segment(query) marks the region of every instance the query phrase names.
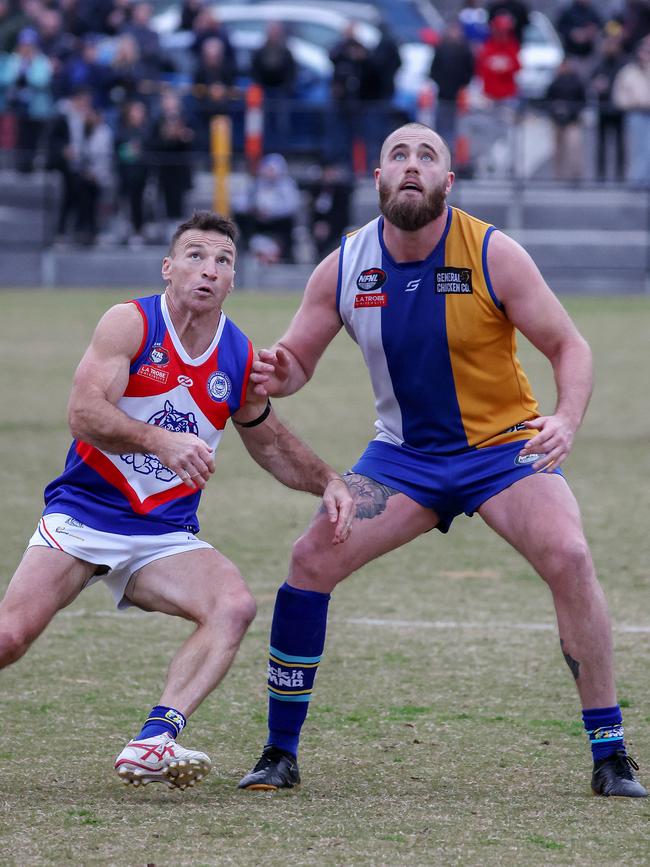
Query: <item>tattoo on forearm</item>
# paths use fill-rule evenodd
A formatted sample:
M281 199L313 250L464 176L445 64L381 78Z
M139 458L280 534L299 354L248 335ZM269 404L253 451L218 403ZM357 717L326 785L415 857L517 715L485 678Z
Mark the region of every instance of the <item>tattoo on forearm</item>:
M564 641L560 638L561 647L566 662L571 671L575 680L577 681L579 674L580 666L580 662L576 660L568 653L564 649Z

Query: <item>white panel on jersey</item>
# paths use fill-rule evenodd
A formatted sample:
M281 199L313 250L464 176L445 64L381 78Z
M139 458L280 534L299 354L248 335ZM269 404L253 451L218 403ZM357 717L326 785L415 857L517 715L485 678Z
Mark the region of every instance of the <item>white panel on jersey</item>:
M358 343L368 368L375 397L375 405L379 418L374 422L377 433L376 439L400 445L404 442L402 416L393 388L382 340L382 307L355 308L355 298L363 293L358 289L357 280L363 271L382 267L383 254L378 235L378 219L376 219L346 239L342 254L343 258L339 312L348 333Z
M166 295L163 293L161 297L161 311L171 339L178 356L187 364L194 366L199 366L205 362L215 350L218 344L224 329L227 317L222 311L217 329L214 337L209 347L199 356L193 359L186 351L174 327L168 308L166 300Z
M146 422L157 413L161 415L160 426L182 432L196 433L216 452L223 431L215 429L192 399L188 389L181 385L166 393L145 398L141 397L122 397L116 405L130 417ZM174 472L163 465L155 455L141 454L116 455L103 452L137 495L141 502L148 497L180 484L180 480Z

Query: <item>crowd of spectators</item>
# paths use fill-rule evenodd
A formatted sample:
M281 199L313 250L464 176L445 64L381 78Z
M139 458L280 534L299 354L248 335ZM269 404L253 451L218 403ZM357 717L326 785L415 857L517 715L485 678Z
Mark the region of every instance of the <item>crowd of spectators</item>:
M601 180L612 178L650 187L650 3L646 0L622 0L618 5L610 4L609 14L604 15L592 0L567 0L554 22L564 50L564 58L543 96L543 107L552 121L555 137L554 174L557 179L577 181L583 178L587 164L585 137L586 108L590 107L596 117L596 177ZM530 8L524 0L468 0L457 16L463 35L459 41L453 29L453 40L448 36L441 41L447 55L452 53L449 42L453 44L454 76L458 82L476 75L494 118L503 125L506 118L498 113L500 108L522 108L517 84L521 39L529 20ZM441 61L434 58L431 77L442 87L437 66Z
M167 49L152 24L153 5L145 0L0 0L0 147L15 152L14 167L24 174L41 167L60 173L62 190L58 232L90 245L97 235L103 202L112 196L124 217L124 239L140 245L154 194L158 216L174 222L183 215L195 165L208 164L210 120L216 114L243 114L245 96L229 32L208 0L183 0L179 28L190 36L182 62ZM597 110L596 168L599 179L612 177L650 186L650 3L646 0L620 0L619 13L604 18L592 0L567 0L555 22L566 55L546 93L545 108L555 130L555 175L563 179L580 179L585 167L584 117L586 105ZM324 249L332 240L320 207L326 202L343 215L348 204L337 205L352 170L377 162L379 144L394 123L405 118L395 110L395 78L402 62L397 41L385 26L378 46L367 48L353 22L330 52L332 66L329 107L323 114L319 161L323 167L307 209L313 222L315 243ZM429 75L437 94L435 120L453 150L457 139L459 97L470 86L480 93L498 129L506 128L522 104L518 86L520 47L531 10L526 0L467 0L439 37ZM291 231L298 213L287 167L281 156L290 137L297 85L297 64L281 24L270 24L263 44L253 53L247 74L264 90L265 152L275 154L260 165L251 180L247 205L241 209L248 241L266 237L262 223L271 220L277 258L292 261ZM284 183L283 215L255 202L270 185Z

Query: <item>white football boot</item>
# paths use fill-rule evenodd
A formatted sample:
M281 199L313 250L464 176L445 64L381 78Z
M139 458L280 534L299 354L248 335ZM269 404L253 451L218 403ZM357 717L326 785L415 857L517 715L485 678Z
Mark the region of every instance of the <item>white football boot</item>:
M146 739L133 739L124 748L115 761L115 769L124 783L136 786L145 785L151 782L160 782L172 787L184 789L199 782L210 772L211 760L205 753L187 749L175 742L170 734L165 733Z

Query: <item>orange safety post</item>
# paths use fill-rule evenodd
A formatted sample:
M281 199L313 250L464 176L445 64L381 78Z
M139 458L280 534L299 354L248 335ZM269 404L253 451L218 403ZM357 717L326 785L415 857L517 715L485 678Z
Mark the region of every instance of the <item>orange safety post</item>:
M219 115L212 118L210 124L210 148L212 160L213 188L213 210L227 217L230 213L230 203L229 182L232 152L232 123L230 117Z
M366 146L364 140L358 137L354 137L352 144L352 166L355 177L360 177L365 175L367 171L367 155Z
M17 125L15 116L12 114L0 114L0 150L14 150L17 145Z
M264 127L263 108L264 96L262 88L257 84L252 83L248 88L246 95L246 110L244 128L244 153L251 169L255 168L263 154L263 131Z
M436 95L435 87L432 82L427 82L422 85L418 94L417 104L416 119L419 122L434 129L434 122Z
M458 132L456 138L454 150L454 167L456 171L461 171L469 169L471 161L470 144L470 140L464 129L463 118L467 115L469 108L469 101L467 89L465 88L458 92L456 103L458 123Z

